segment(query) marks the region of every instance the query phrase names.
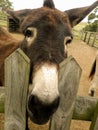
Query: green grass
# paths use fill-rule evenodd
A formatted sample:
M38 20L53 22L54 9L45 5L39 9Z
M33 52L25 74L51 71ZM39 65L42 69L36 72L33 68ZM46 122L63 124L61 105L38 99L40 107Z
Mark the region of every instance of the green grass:
M83 29L87 24L87 23L82 22L80 23L73 28L73 34L75 39L80 39L81 37L81 32Z
M0 26L8 27L7 26L7 21L1 20L0 21Z
M84 22L82 22L80 23L74 27L75 30L80 31L88 24Z
M4 12L0 12L0 26L7 26L7 14Z

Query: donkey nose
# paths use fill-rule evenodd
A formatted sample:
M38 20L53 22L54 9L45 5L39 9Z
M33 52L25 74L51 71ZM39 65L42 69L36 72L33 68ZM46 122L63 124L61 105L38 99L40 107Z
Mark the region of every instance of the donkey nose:
M31 112L35 112L38 108L39 112L41 109L48 109L49 110L50 108L51 113L54 113L58 107L60 98L59 95L57 98L56 96L56 100L55 98L51 103L41 101L36 95L30 95L28 101L28 108Z
M49 121L50 115L51 117L53 113L57 110L59 103L60 97L59 96L52 102L51 103L43 102L36 96L34 95L30 95L28 101L28 112L31 120L36 123L39 124L44 124Z

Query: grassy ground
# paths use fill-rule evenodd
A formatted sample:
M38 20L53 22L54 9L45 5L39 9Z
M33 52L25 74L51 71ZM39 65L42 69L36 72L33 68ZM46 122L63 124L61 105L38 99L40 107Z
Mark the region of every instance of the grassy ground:
M76 25L73 29L73 34L76 39L80 39L81 37L81 32L83 29L87 24L88 23L81 22L80 24Z
M7 14L5 13L0 12L0 26L8 27L7 26Z
M88 24L84 22L81 22L81 23L75 26L74 29L78 31L80 31Z
M74 27L73 30L73 34L76 39L81 39L82 32L83 28L88 24L86 23L81 22L81 23ZM91 46L94 40L94 35L91 35L90 38L90 43L89 43ZM96 35L95 46L97 46L98 48L98 37L97 39L98 35ZM89 35L88 36L89 38ZM88 39L87 40L88 42Z
M0 26L8 27L7 26L7 22L3 20L0 20Z

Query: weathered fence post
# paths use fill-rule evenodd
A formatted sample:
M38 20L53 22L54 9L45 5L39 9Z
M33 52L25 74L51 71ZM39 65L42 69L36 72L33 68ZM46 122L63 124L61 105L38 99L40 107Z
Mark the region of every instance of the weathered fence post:
M26 117L26 107L27 91L28 87L29 73L29 62L30 62L26 55L21 51L23 50L18 49L8 57L5 61L5 82L6 92L5 109L5 130L25 130Z
M90 40L92 33L89 33L89 35L87 43L88 45L90 42Z
M95 33L97 32L93 33L94 37L93 39L92 46L94 46L94 45L96 38L97 33Z
M88 32L85 32L85 36L83 40L85 42L86 41L87 33Z
M73 113L75 101L77 93L79 82L80 77L81 73L81 69L77 63L76 62L74 58L70 57L64 61L60 64L59 81L60 100L60 104L58 109L54 115L53 116L50 122L50 125L49 130L68 130L70 129L70 125Z
M98 44L98 37L97 39L98 35L97 37L98 33L96 32L92 32L82 31L82 33L81 40L82 40L87 43L87 44L91 46L98 47L97 42Z
M90 130L98 130L98 101L96 107L94 114L94 116L91 123Z

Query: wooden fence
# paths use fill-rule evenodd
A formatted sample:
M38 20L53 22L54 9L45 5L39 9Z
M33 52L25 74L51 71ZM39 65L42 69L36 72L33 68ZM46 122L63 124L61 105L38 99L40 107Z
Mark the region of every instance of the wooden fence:
M98 130L98 99L94 98L86 97L77 97L77 93L81 74L81 69L73 57L70 56L70 57L65 60L60 64L59 79L59 88L60 96L61 98L59 107L55 114L52 116L49 127L49 130L70 130L70 127L72 118L78 120L83 120L92 121L90 128L90 130ZM26 112L26 105L27 89L28 85L29 65L29 60L21 50L17 50L6 59L5 64L6 71L5 76L6 80L5 85L5 89L4 87L0 88L0 112L4 112L4 103L5 105L5 129L3 130L25 130L25 124L26 116L25 118Z
M98 49L98 32L94 32L82 31L81 39L85 42L91 46L97 47Z
M30 62L26 55L19 49L18 49L8 57L5 61L5 83L6 91L5 108L5 126L4 130L25 130L26 124L26 103L28 86L29 76Z

